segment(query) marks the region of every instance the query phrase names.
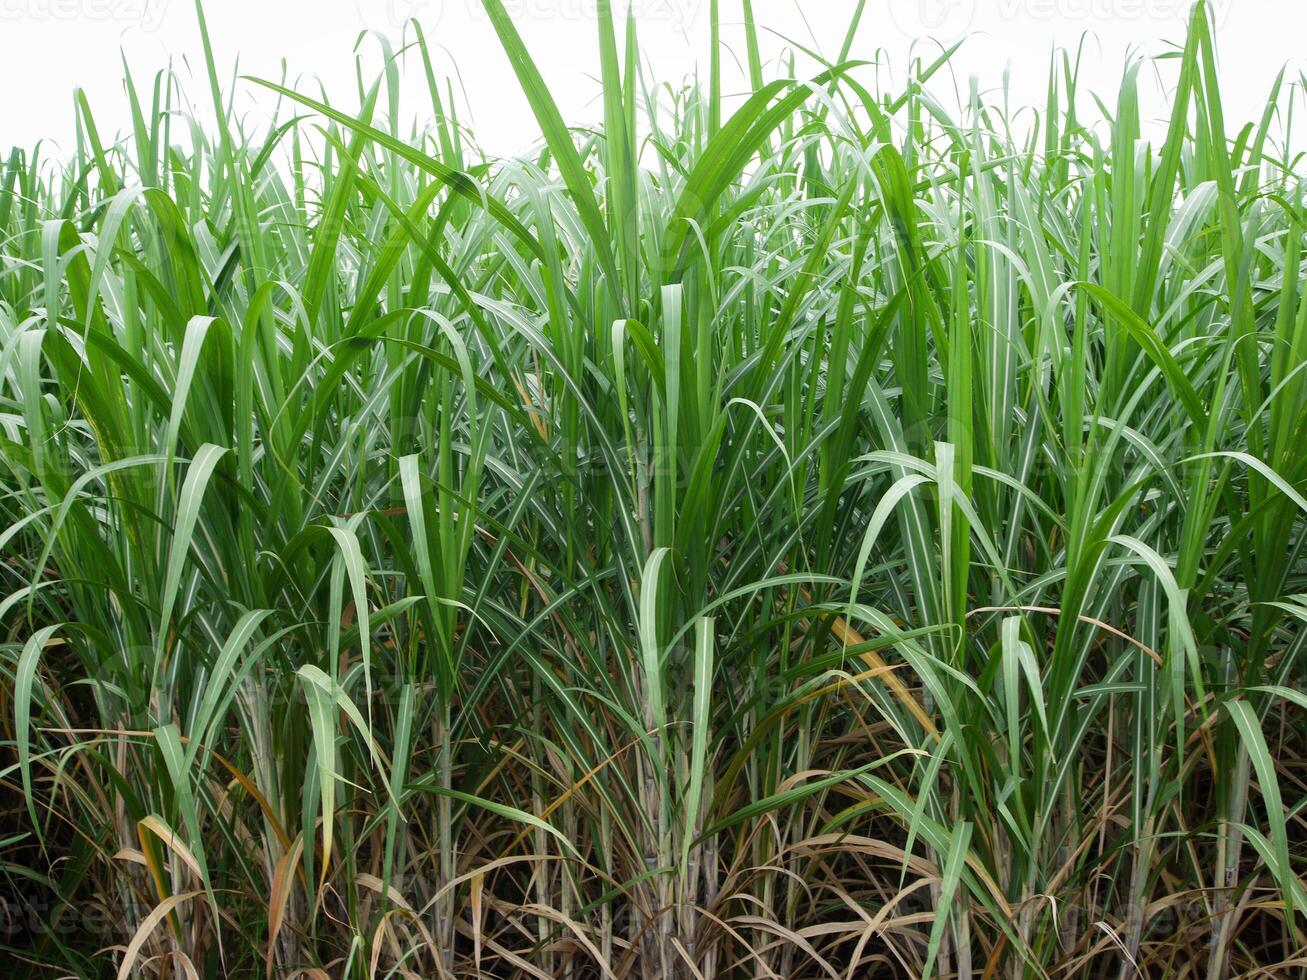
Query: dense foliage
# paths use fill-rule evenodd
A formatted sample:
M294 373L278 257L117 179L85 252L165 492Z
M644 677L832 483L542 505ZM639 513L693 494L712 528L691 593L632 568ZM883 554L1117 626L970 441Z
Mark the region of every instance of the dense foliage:
M419 27L348 109L256 78L222 82L206 40L210 109L191 112L167 73L144 92L128 81L135 129L106 142L82 98L78 148L59 163L16 149L0 169L0 864L7 975L669 977L1289 975L1304 961L1304 667L1307 356L1303 185L1290 152L1288 86L1245 128L1223 117L1207 12L1196 9L1186 44L1158 65L1171 87L1169 130L1145 140L1135 63L1110 104L1077 90L1077 60L1058 56L1038 116L1010 113L1006 94L947 99L948 50L889 90L861 63L856 18L842 51L816 79L765 78L750 2L741 4L752 96L724 100L716 2L712 60L702 87L654 88L635 36L598 3L603 127L567 129L500 0L483 0L542 129L534 155L487 161L458 122ZM428 126L410 131L398 117L400 58L430 79ZM253 132L228 107L230 91L275 91L278 120Z

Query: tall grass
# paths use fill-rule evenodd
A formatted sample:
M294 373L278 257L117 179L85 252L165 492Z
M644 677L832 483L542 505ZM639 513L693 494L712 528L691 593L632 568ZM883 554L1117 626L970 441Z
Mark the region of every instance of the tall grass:
M856 18L839 58L814 78L766 77L751 4L713 4L713 27L743 15L751 95L726 101L718 46L703 88L656 88L631 23L598 2L603 127L568 129L500 0L483 1L541 128L536 150L513 160L484 159L461 124L418 25L348 107L269 80L221 80L205 34L210 107L191 111L171 75L127 87L135 128L108 143L81 97L77 149L58 163L15 149L0 169L0 643L6 975L407 977L1287 976L1305 967L1303 629L1307 613L1307 337L1303 181L1290 148L1294 87L1277 83L1262 117L1243 127L1223 115L1208 14L1199 3L1185 45L1159 64L1171 88L1169 129L1147 142L1135 63L1110 105L1077 90L1078 61L1059 55L1036 123L975 88L947 104L948 51L889 90L872 85ZM409 130L398 116L400 58L429 79L429 124ZM275 92L277 119L255 132L229 109L231 90Z

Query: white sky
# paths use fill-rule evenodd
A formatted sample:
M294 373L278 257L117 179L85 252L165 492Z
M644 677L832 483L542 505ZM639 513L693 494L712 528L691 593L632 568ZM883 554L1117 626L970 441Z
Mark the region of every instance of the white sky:
M338 105L354 108L354 46L363 30L379 31L398 41L408 17L418 16L430 41L443 49L440 70L453 74L478 141L494 155L524 151L538 131L478 0L209 0L205 7L219 64L229 73L239 55L241 73L277 78L283 57L308 92L321 80ZM193 0L0 0L0 148L46 138L69 147L73 132L72 90L85 88L103 136L125 128L129 119L120 77L124 57L146 93L153 73L173 61L193 101L208 106ZM987 89L997 86L1010 68L1014 103L1035 105L1043 100L1049 52L1055 46L1075 46L1086 31L1091 35L1082 83L1101 94L1114 94L1127 51L1163 51L1160 40L1181 41L1190 0L870 0L852 56L871 60L882 49L896 72L904 68L915 37L930 35L945 41L969 35L954 67L961 92L973 73ZM1307 64L1307 4L1300 0L1213 0L1230 128L1258 114L1277 69L1288 63L1292 81ZM566 118L575 124L598 121L595 0L504 0ZM611 0L616 11L635 4L646 68L661 82L680 82L706 61L709 0ZM781 35L835 57L856 0L753 0L757 21L777 33L764 36L764 57L774 58L786 47ZM744 59L739 0L720 0L725 37L742 63ZM377 43L365 38L360 45L370 77L379 62ZM415 57L408 90L415 94L425 89ZM743 77L729 64L728 90ZM917 48L927 60L936 48Z

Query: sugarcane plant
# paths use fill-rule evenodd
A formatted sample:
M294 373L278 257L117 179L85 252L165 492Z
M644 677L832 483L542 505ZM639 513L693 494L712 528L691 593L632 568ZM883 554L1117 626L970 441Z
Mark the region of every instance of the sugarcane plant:
M1210 11L1197 3L1184 41L1155 62L1129 60L1114 101L1081 90L1079 52L1056 52L1037 114L1007 92L948 84L956 45L893 76L870 59L879 11L860 0L834 56L795 44L768 61L752 4L711 4L707 81L662 86L641 53L636 16L597 2L599 123L579 129L562 116L503 0L482 2L539 128L512 159L481 151L419 21L363 46L382 62L344 105L296 81L225 75L197 3L206 90L191 96L173 72L124 81L133 126L119 137L100 132L85 92L76 95L77 143L63 156L17 147L0 164L0 953L13 976L451 977L1290 976L1307 966L1303 654L1307 599L1307 206L1292 124L1305 82L1280 73L1258 119L1225 118ZM1166 119L1153 130L1139 79L1146 67L1167 79ZM729 93L727 34L742 37L744 94ZM425 85L416 123L400 115L406 67ZM274 107L257 127L235 109L252 92Z

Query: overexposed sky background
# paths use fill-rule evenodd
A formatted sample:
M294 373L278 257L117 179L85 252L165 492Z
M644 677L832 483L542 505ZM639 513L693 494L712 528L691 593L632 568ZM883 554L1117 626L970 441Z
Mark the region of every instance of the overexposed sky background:
M479 0L209 0L205 8L220 69L228 79L238 57L241 73L278 78L284 58L300 88L316 94L320 82L341 107L356 107L355 50L362 54L369 79L380 66L380 48L368 30L401 41L407 20L417 17L441 57L437 68L453 77L464 121L470 121L479 144L495 156L527 150L538 130ZM130 118L121 80L124 58L144 95L154 72L173 63L193 103L207 111L207 90L193 0L0 0L0 149L46 139L70 149L74 131L72 90L85 88L103 136L126 129ZM968 37L952 68L958 89L965 94L970 74L992 91L1010 70L1012 103L1034 106L1044 100L1050 50L1075 46L1088 34L1081 85L1113 99L1128 52L1157 53L1182 40L1191 0L869 0L852 57L884 60L899 78L913 52L930 61L939 47L917 40L928 35L945 42ZM1307 66L1307 4L1300 0L1212 0L1230 129L1259 115L1275 73L1287 63L1293 82ZM595 0L504 0L568 122L583 124L599 120ZM611 0L620 17L630 3L637 12L646 70L660 82L681 82L707 63L709 0ZM836 56L857 0L754 0L755 17L764 31L764 57L774 62L791 41ZM741 0L720 0L724 37L742 66ZM406 71L414 97L426 89L416 55ZM259 109L247 82L237 106L257 120ZM726 88L739 90L744 71L728 61ZM1157 118L1165 114L1165 99L1155 98L1148 109Z

